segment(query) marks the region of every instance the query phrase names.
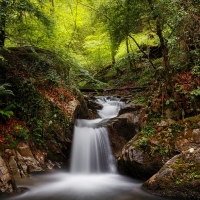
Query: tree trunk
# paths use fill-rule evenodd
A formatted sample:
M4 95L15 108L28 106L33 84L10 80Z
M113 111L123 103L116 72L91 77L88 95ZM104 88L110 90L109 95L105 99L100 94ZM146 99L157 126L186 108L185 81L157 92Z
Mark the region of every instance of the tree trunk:
M0 4L0 47L3 47L5 43L5 39L6 37L5 33L6 23L6 2L4 1L3 0Z
M169 73L171 69L170 70L170 66L168 56L168 47L166 42L163 36L162 31L160 20L161 19L157 18L156 21L157 34L159 38L160 42L160 44L162 52L163 59L165 68L165 72Z
M129 67L130 71L133 71L133 65L131 61L130 53L129 48L129 44L128 35L126 38L126 46L128 57Z
M170 92L173 90L173 84L171 80L172 78L172 70L170 66L168 55L169 50L168 49L167 42L164 37L163 35L162 28L161 19L159 15L157 13L154 7L152 0L148 0L149 5L151 10L153 14L153 17L156 22L156 32L159 38L161 50L162 50L163 61L164 65L165 73L165 78L167 91Z
M162 50L162 54L164 63L165 70L168 74L170 70L170 68L168 56L168 49L166 41L164 37L163 36L162 31L162 27L161 23L160 18L156 12L154 8L154 6L152 2L152 0L148 0L149 5L151 10L153 14L153 18L155 19L156 23L156 31L160 41L160 45Z

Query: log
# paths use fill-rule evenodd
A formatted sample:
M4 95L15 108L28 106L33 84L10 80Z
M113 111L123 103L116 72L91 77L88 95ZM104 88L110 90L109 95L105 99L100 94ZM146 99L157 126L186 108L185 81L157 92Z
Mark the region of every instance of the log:
M107 90L101 89L87 88L80 88L78 89L82 92L103 92Z
M144 85L146 86L138 86L128 87L114 88L103 89L101 88L97 89L91 88L80 88L79 90L82 92L102 92L111 91L115 90L113 91L120 90L140 90L145 89L149 87L149 85Z
M139 90L137 89L141 90L139 89L144 89L150 86L135 86L133 87L128 87L114 88L106 89L106 91L119 90L136 90L134 89Z

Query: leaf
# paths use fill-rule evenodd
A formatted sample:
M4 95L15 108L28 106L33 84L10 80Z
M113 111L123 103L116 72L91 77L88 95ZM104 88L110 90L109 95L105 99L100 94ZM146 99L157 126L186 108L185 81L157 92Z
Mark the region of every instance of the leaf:
M11 90L7 90L6 87L10 87L11 85L9 83L5 83L1 85L0 86L0 96L9 95L14 95L12 91Z

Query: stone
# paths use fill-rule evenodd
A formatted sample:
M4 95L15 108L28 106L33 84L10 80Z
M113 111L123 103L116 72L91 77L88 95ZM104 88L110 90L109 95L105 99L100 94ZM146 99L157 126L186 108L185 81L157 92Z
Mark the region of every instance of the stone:
M172 110L171 108L167 108L169 109L166 109L165 114L166 114L166 118L176 120L180 120L182 115L182 111L180 110Z
M162 121L157 123L157 125L156 123L157 127L167 127L168 126L168 122L164 120L162 120Z
M140 147L140 144L142 139L141 135L136 134L128 143L127 142L124 146L122 150L122 154L118 162L120 172L124 174L138 178L146 179L149 178L158 171L169 158L165 156L161 156L158 152L154 152L153 158L150 154L150 150L144 150L144 149ZM157 143L156 140L155 143Z
M20 154L22 157L28 168L29 172L41 171L45 170L44 169L43 170L40 164L35 158L33 155L29 145L27 144L29 143L20 143L20 145L18 145L19 150Z
M9 193L14 191L13 180L11 177L11 176L5 162L4 161L0 155L0 173L1 171L0 178L0 193L3 192L7 192Z
M163 129L163 127L159 126L157 129L158 132L161 132Z
M200 141L200 129L193 129L192 134L192 139L194 143L198 143L199 145Z
M157 195L167 196L171 196L190 199L191 198L200 199L199 187L200 183L200 174L199 170L200 164L199 162L200 158L200 150L199 148L197 149L191 148L187 150L182 152L181 154L177 155L172 158L167 162L165 164L160 170L144 183L143 185L148 191L153 193Z
M144 125L145 123L144 117L146 113L144 108L143 105L136 105L131 103L122 107L122 108L119 112L118 116L114 118L109 120L106 124L108 128L109 135L111 143L111 147L114 154L117 159L118 160L121 154L121 150L125 144L139 132Z

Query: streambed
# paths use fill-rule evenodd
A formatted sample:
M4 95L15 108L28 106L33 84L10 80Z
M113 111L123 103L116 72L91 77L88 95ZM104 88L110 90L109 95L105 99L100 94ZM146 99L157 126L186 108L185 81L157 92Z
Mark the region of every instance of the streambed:
M90 120L77 120L74 130L74 135L72 147L71 164L69 172L57 172L45 174L31 175L30 178L17 179L16 182L18 187L27 188L27 191L21 194L8 197L2 197L1 200L13 200L17 199L22 200L134 200L168 200L173 198L166 198L154 196L147 193L142 189L142 181L126 177L118 174L114 157L111 152L110 143L106 127L101 127L101 122L117 116L120 109L124 104L117 98L110 98L100 97L96 99L103 107L103 109L98 111L100 119Z
M57 173L46 174L38 175L33 175L29 178L25 178L16 180L18 187L26 187L28 190L22 194L13 196L6 198L0 199L5 200L68 200L134 200L168 200L172 198L166 198L154 196L147 193L142 189L142 181L134 179L129 178L118 174L87 174L79 174L77 175L69 173L63 172L59 172Z

